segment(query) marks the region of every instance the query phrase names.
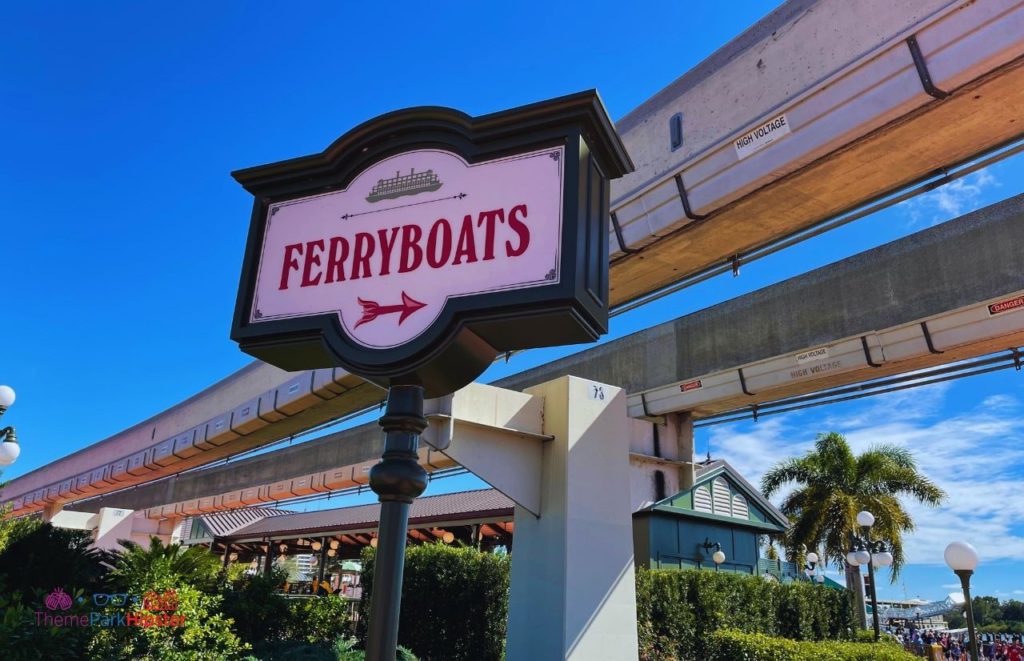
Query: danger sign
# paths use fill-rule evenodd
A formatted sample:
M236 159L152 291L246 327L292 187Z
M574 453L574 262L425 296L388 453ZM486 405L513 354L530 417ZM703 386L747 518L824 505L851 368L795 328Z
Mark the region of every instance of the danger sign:
M703 388L702 387L702 381L699 379L680 384L680 392L686 392Z
M988 305L988 311L990 315L995 315L1024 307L1024 295L1009 299Z

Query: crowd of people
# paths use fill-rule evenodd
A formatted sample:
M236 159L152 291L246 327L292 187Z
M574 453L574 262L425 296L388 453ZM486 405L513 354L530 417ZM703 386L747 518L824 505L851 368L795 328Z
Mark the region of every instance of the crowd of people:
M919 630L914 627L896 628L888 632L908 650L924 658L932 645L938 644L942 649L942 658L946 661L970 661L969 637L966 632ZM1024 643L1020 634L980 634L978 643L981 659L985 661L1024 661Z

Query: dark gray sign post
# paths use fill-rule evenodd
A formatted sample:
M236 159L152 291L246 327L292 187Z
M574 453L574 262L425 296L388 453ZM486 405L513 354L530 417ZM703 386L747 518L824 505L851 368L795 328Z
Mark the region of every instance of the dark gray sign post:
M394 659L396 651L409 509L414 499L422 493L427 483L426 471L419 465L417 454L419 435L428 424L423 415L423 387L416 385L393 385L389 391L385 414L379 422L385 433L385 447L382 461L373 467L370 473L370 486L379 497L381 504L378 547L375 560L373 592L368 632L367 659Z
M596 93L589 91L476 118L447 108L416 108L383 115L351 130L320 154L235 172L234 176L255 198L231 336L245 352L288 371L339 366L389 391L385 414L379 421L386 435L382 461L371 470L370 483L382 504L369 627L368 660L395 659L409 506L426 487L426 475L418 461L418 437L428 423L423 414L423 398L447 395L474 381L499 354L513 350L593 341L607 331L609 183L633 167Z

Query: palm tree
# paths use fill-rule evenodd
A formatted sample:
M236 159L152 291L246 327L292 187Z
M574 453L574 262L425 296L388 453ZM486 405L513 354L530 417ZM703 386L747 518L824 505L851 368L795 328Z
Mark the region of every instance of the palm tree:
M859 580L859 568L848 566L845 560L849 547L851 534L857 532L856 516L859 511L868 510L877 517L872 534L887 543L894 555L890 578L894 584L904 563L903 534L914 529L914 524L899 498L906 495L926 505L937 506L945 497L944 492L918 471L912 454L903 448L889 444L881 444L855 456L841 433L818 434L814 449L802 457L789 459L773 466L762 478L762 492L769 497L791 482L799 486L783 500L780 510L794 523L785 536L785 545L792 560L804 549L820 548L819 554L824 562L846 567L847 585L852 590Z
M111 553L106 561L112 568L108 576L109 580L120 589L144 588L161 577L174 577L202 589L210 589L216 581L221 567L221 560L201 546L185 546L176 543L164 544L158 537L152 536L148 549L131 540L118 540L123 549Z

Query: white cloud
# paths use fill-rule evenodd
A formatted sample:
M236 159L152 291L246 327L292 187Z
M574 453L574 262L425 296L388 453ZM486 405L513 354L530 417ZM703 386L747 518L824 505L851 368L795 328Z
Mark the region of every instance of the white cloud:
M904 209L909 215L911 226L926 220L931 226L977 209L984 205L984 192L1001 184L986 167L976 172L955 180L934 190L902 202L898 206Z
M943 550L950 541L960 539L975 542L987 562L998 560L1024 560L1024 502L1020 467L1024 466L1024 425L1018 399L1011 395L991 395L975 408L950 414L951 384L946 383L880 396L850 412L826 414L802 412L782 415L738 428L733 425L707 428L713 456L725 458L753 483L758 484L765 470L778 460L801 455L812 448L816 432L835 430L845 435L855 453L882 442L910 449L921 471L948 493L946 503L933 509L905 498L905 503L917 526L903 541L909 564L943 564ZM772 498L778 504L788 491Z

